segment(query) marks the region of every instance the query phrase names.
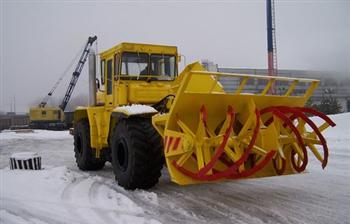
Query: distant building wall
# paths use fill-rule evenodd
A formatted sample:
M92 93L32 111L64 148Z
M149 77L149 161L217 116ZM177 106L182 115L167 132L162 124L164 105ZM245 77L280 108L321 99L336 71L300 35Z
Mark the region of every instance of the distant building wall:
M23 115L10 114L6 115L0 115L0 131L5 129L9 129L11 126L22 125L28 125L29 123L29 116L27 115Z
M216 72L218 71L218 65L213 63L212 61L206 59L202 59L204 60L201 60L201 63L203 66L207 71Z

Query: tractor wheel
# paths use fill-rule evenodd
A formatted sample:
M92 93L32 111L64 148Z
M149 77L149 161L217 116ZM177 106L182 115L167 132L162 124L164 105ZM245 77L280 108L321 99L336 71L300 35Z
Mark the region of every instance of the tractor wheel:
M82 120L77 123L77 124L74 131L74 149L77 166L82 170L98 170L103 168L105 164L105 160L101 159L95 158L95 150L91 148L90 143L90 131L89 124L87 120Z
M113 170L118 184L127 189L148 189L156 185L161 174L161 170L164 163L163 144L161 138L152 125L150 119L142 118L136 117L138 118L132 118L121 120L119 122L114 129L111 141L112 160Z

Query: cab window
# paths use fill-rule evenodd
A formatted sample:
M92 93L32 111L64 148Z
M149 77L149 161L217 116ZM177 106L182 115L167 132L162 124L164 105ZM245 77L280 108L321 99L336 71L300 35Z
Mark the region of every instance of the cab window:
M150 75L154 75L172 78L175 77L176 74L175 57L174 55L165 55L151 54L150 59L151 66Z
M110 95L112 92L112 70L113 72L112 66L113 60L111 59L107 61L107 95Z
M143 74L147 75L148 73L148 67L149 59L148 54L142 53L134 53L124 52L122 55L122 60L121 75L132 76L139 76Z
M130 52L123 52L121 60L121 72L120 77L124 79L147 80L173 80L177 75L176 56L174 55L153 54Z
M117 79L119 75L119 60L120 58L118 54L117 53L114 57L114 69L115 69L114 73L115 79Z
M100 67L101 82L103 85L104 83L104 78L105 72L104 74L105 68L105 60L101 60Z

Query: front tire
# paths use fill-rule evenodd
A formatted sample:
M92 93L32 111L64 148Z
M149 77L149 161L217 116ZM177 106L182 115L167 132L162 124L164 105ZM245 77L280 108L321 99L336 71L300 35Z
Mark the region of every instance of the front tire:
M118 184L127 189L149 189L158 183L158 180L161 175L161 170L164 163L163 146L161 138L152 125L150 119L135 117L136 118L123 119L118 122L114 129L111 141L112 159L113 170Z
M101 158L95 158L94 153L95 155L95 150L91 148L90 143L90 130L88 120L82 120L77 123L77 124L74 131L74 149L77 166L82 170L98 170L103 168L105 164L105 160Z

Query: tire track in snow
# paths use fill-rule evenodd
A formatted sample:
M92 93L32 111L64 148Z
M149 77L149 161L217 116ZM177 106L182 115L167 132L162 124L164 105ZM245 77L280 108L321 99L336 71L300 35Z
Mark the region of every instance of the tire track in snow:
M116 221L112 218L111 213L117 213L118 215L122 214L126 214L139 217L139 214L133 214L129 212L125 211L120 211L114 210L114 209L111 205L111 208L109 208L113 210L107 210L104 208L100 208L100 206L96 206L98 207L93 211L105 222L103 223L113 223ZM89 201L92 205L93 204L99 203L99 192L104 185L98 182L94 182L91 186L90 190L89 191Z
M57 217L54 212L50 212L46 209L41 205L46 202L36 201L30 200L30 201L14 199L12 198L2 198L4 197L0 198L2 202L7 202L5 203L0 203L0 205L6 205L5 206L0 206L0 209L5 211L14 216L20 217L26 221L28 221L25 223L39 223L36 221L40 221L42 223L56 224L77 223L79 223L74 220L74 222L71 218L69 221L67 219L63 221L61 217ZM39 207L33 205L33 201L39 204L44 208L37 208ZM51 204L57 205L57 203L47 203L53 205ZM27 202L32 202L30 203Z
M210 219L218 223L232 223L233 221L237 221L232 215L232 208L226 207L223 203L219 204L214 195L208 193L207 191L202 189L198 189L194 192L190 191L188 187L184 193L184 189L180 189L176 186L167 186L166 191L162 190L162 198L166 197L170 200L175 197L176 197L175 205L179 207L187 206L183 210L192 211L196 216L202 217L200 218L205 220L203 221L197 218L196 223L210 223ZM189 223L187 219L185 221ZM208 220L209 216L211 218Z
M28 216L26 217L20 216L19 214L12 211L8 209L0 209L0 223L12 224L21 223L29 223L30 221Z
M154 192L159 199L160 196L165 203L153 203L148 200L144 197L140 197L144 193L152 193L147 191L142 190L128 191L120 187L114 182L109 181L104 183L110 188L121 194L125 195L131 199L145 211L145 217L149 217L149 220L154 219L155 216L160 222L169 223L189 223L208 224L207 220L203 220L196 216L191 212L187 211L183 208L185 201L179 206L172 201L179 201L179 198L174 198L172 194L168 194L154 190ZM163 199L166 198L166 200Z
M97 182L94 182L91 186L91 187L89 191L89 200L90 204L95 204L99 194L98 194L100 187L101 189L101 184ZM97 207L99 208L94 209L94 211L104 222L105 223L114 223L114 221L111 217L110 215L110 211L106 211L105 209L101 208Z
M90 189L93 183L90 178L81 177L74 180L66 186L61 195L61 198L65 205L66 210L74 217L78 218L82 224L89 223L99 223L104 220L99 219L97 220L92 219L91 212L85 212L81 210L94 210L89 207L89 201L86 199L89 193L89 189ZM90 214L87 219L86 214ZM95 218L97 217L92 217Z
M108 198L109 197L106 190L110 190L115 191L100 181L96 180L97 178L89 176L88 177L84 176L76 179L72 182L67 185L63 191L61 197L62 200L65 204L66 209L73 217L77 217L83 223L109 223L115 223L116 221L112 215L121 216L119 215L141 218L145 218L145 214L143 214L143 210L140 208L141 212L135 211L135 212L124 209L118 209L113 203L109 203ZM130 201L130 203L134 203L137 208L139 207L124 194L116 192L120 198L121 202ZM120 201L112 201L115 203L120 203ZM119 206L122 207L123 203ZM88 217L85 215L88 214Z
M135 191L127 191L123 189L118 189L117 183L109 180L105 182L99 180L94 183L90 189L90 193L89 197L90 202L97 205L96 214L100 216L101 218L105 220L105 223L113 223L116 221L113 217L122 215L125 216L130 216L144 219L142 223L152 223L154 220L154 215L150 214L141 207L137 200L132 196ZM141 212L135 211L129 211L130 208L118 209L113 204L107 209L105 203L108 199L112 199L113 197L110 193L118 194L117 195L121 200L125 200L129 201ZM101 196L101 192L106 193L106 195ZM126 207L122 204L118 206ZM108 194L106 190L110 190ZM109 184L106 182L111 182Z
M310 190L306 191L306 189L299 188L295 185L291 188L286 182L278 183L274 185L264 185L254 182L246 186L247 190L241 190L244 192L243 196L245 196L249 193L254 199L260 198L259 203L255 205L255 210L261 210L255 214L265 219L273 217L272 218L280 223L300 223L299 217L303 217L308 222L312 222L311 218L315 213L319 216L325 216L321 219L325 221L330 218L326 214L328 213L326 206L329 199L323 195ZM249 204L253 205L252 203L247 203L247 207ZM279 210L278 214L274 210ZM269 215L272 214L271 217L265 215ZM289 208L287 209L280 209L281 208Z

